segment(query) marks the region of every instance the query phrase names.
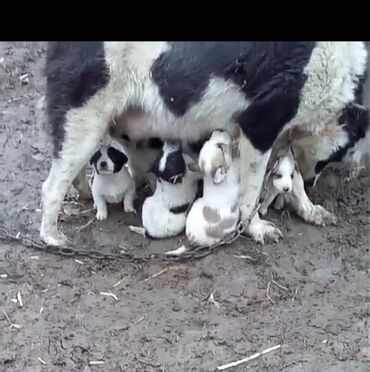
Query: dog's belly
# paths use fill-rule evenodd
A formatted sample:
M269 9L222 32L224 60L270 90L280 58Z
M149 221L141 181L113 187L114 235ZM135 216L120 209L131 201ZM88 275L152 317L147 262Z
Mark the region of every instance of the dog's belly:
M124 195L124 193L118 193L120 194L115 194L105 195L105 198L108 203L113 204L119 203L122 202Z

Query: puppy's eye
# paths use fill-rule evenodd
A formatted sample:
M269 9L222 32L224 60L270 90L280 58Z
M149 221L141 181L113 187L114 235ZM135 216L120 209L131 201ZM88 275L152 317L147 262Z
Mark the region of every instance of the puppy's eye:
M292 180L294 176L294 173L291 173L290 177L291 177Z
M276 173L275 178L280 179L282 178L282 175L281 174L277 174Z

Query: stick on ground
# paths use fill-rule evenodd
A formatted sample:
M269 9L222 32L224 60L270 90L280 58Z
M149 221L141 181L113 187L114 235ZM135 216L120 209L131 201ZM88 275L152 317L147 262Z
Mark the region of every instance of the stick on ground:
M275 346L264 350L264 351L257 353L254 354L249 357L227 364L220 366L217 367L217 370L220 371L240 365L240 364L248 362L257 358L263 355L281 348L281 345L277 345Z

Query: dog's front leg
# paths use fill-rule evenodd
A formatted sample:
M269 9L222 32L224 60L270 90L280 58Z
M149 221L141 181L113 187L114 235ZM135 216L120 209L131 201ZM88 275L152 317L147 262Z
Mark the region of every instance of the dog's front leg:
M293 180L292 191L285 195L286 202L290 204L297 214L307 222L317 225L324 226L328 224L336 224L337 220L336 216L332 213L328 211L320 205L314 205L307 195L304 188L304 182L302 177L299 172L295 171Z
M255 207L261 191L264 177L271 150L263 153L254 148L252 144L244 134L241 134L239 143L240 149L240 203L241 219L248 222ZM265 237L276 242L282 235L281 231L270 222L263 220L258 217L258 220L255 219L255 229L252 225L253 228L245 231L255 240L262 243L265 241Z
M106 219L108 214L107 209L106 201L103 196L93 191L94 205L97 211L96 216L97 220L102 220Z
M133 181L131 185L128 189L124 197L123 203L124 211L127 213L136 213L136 209L134 207L134 202L136 191L135 183Z

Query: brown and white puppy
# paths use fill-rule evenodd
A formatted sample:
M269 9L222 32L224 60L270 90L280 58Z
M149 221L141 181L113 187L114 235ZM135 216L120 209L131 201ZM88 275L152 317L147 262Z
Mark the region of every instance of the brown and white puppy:
M198 163L203 176L204 185L203 190L203 197L197 199L190 210L186 222L186 235L190 242L194 244L209 246L219 242L229 233L234 231L239 221L239 207L238 203L239 193L239 164L237 159L232 159L232 144L231 137L226 132L220 131L214 131L211 137L203 146L200 153Z

